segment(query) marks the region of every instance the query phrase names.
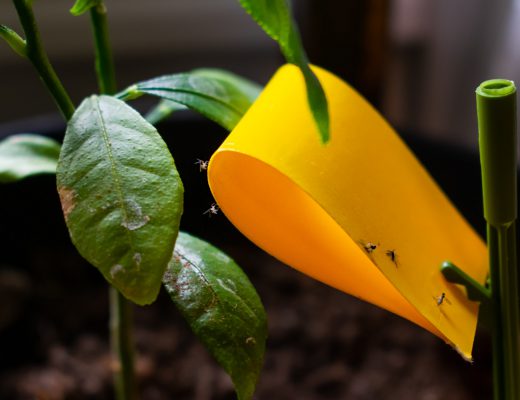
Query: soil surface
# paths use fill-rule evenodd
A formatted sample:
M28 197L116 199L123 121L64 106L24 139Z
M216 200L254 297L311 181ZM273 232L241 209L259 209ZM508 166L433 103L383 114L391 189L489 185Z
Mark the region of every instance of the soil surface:
M478 350L487 346L486 340L479 340L475 362L471 365L436 337L400 318L316 282L283 265L257 250L231 246L227 249L246 268L266 307L269 319L269 336L264 370L258 386L257 399L303 400L340 399L462 400L491 399L489 355ZM107 345L107 298L104 282L89 270L89 266L66 265L63 259L62 267L76 270L65 289L57 282L56 263L40 267L51 272L33 276L14 270L3 269L2 283L11 282L9 289L16 298L2 304L17 304L17 310L0 332L1 347L0 399L111 399L111 365ZM228 378L196 340L164 292L153 306L136 308L135 337L138 352L137 365L141 397L148 400L177 399L235 399L232 386ZM37 259L44 259L47 254L34 254Z
M221 239L219 244L243 266L262 298L269 317L269 337L264 370L258 386L256 399L303 400L339 399L360 400L386 399L417 400L474 400L491 398L490 363L487 338L479 338L474 364L466 363L458 354L436 337L400 318L321 284L281 264L237 236L231 243ZM0 334L0 398L53 400L70 399L111 399L111 365L107 344L107 292L105 283L95 269L80 260L71 247L59 253L37 246L30 251L31 267L14 264L3 265L0 277L3 309ZM137 364L139 384L143 400L184 399L235 399L230 381L195 338L164 292L157 301L151 306L135 308L135 340L138 351Z
M209 148L205 154L193 152L177 162L187 190L183 228L214 243L230 254L244 269L257 289L266 308L269 321L269 334L265 363L255 398L261 400L475 400L492 398L489 339L486 335L477 337L473 363L468 363L438 338L405 320L321 284L285 266L256 248L233 229L221 214L208 219L202 212L212 203L205 181L194 161L210 154ZM0 263L0 399L78 400L95 399L112 399L111 369L113 364L108 354L107 286L101 275L80 257L70 243L61 215L53 177L38 177L0 189L0 195L5 216L0 227L0 238L4 248ZM179 399L194 400L222 400L235 398L231 382L196 339L165 293L161 293L157 302L150 306L135 308L135 339L137 351L137 369L141 398L145 400ZM444 187L449 193L451 184L457 205L466 204L465 215L478 215L478 175L472 174L460 181L447 179ZM431 145L422 156L439 160L437 173L441 180L467 167L450 163L451 155L433 156ZM470 185L458 198L461 183ZM474 171L473 159L467 168ZM205 140L194 135L193 141Z

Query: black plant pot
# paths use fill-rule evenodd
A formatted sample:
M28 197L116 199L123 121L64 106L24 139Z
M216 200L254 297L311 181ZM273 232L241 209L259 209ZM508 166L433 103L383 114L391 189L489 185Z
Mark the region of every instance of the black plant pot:
M210 218L203 214L213 201L207 186L205 173L196 164L197 159L207 160L227 134L214 124L188 114L180 114L159 128L171 150L184 183L186 193L182 229L207 239L230 253L243 267L257 288L269 314L270 332L265 367L257 391L257 399L293 400L350 399L413 399L474 400L491 398L491 375L488 337L482 336L477 339L474 365L467 364L452 349L430 334L400 318L338 292L284 266L253 246L220 215ZM53 176L40 176L0 187L2 218L0 226L0 399L111 399L110 365L107 353L107 306L106 285L100 274L80 257L70 242L62 216ZM230 381L200 346L165 295L161 294L155 305L136 309L135 335L139 354L137 365L142 399L234 399ZM415 136L407 136L406 141L459 209L482 235L485 227L482 214L478 155ZM24 125L0 127L0 139L14 132L39 132L60 139L64 126L51 120L42 129L29 121Z

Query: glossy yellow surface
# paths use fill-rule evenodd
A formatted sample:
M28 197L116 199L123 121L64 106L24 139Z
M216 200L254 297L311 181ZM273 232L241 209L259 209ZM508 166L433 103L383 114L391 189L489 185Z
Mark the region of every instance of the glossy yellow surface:
M477 323L478 305L467 300L463 288L446 282L439 271L443 260L450 260L481 283L487 275L487 251L483 242L460 215L387 122L356 92L337 77L319 68L314 68L327 94L331 119L331 141L325 145L321 144L308 106L303 78L296 67L288 65L278 71L259 98L213 156L209 164L208 177L212 192L221 209L234 225L256 244L285 263L327 284L409 319L450 343L465 357L470 358Z

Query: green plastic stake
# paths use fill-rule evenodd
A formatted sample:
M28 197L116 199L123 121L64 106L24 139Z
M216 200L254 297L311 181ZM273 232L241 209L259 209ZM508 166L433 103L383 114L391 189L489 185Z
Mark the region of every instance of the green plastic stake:
M441 272L446 280L452 283L463 285L466 289L467 297L470 300L480 302L483 304L489 302L491 298L489 290L480 284L455 265L448 261L445 261L441 266Z
M494 226L512 223L517 218L516 171L516 147L517 143L516 134L516 88L512 81L501 79L494 79L483 82L476 90L477 98L477 107L479 130L479 143L481 163L484 206L484 215L487 222Z
M484 216L487 222L487 234L489 254L492 319L494 396L494 400L520 400L520 319L518 274L516 259L516 231L515 224L517 216L517 177L516 88L512 81L501 79L494 79L483 82L476 91L484 208Z

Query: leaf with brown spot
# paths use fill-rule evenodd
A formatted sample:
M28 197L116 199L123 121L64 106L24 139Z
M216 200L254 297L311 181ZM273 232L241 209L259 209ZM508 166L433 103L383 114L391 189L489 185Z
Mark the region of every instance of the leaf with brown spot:
M147 304L154 301L160 288L162 277L170 259L178 232L183 201L183 188L172 157L166 145L155 129L134 110L121 101L109 96L92 96L83 102L69 121L57 169L57 184L67 225L73 242L83 257L100 270L106 279L126 297L138 304Z
M74 190L64 187L58 187L58 192L65 220L67 221L70 213L75 206L75 199L76 195Z
M262 367L267 333L267 322L265 312L257 293L247 277L236 263L224 253L206 242L182 232L178 238L173 256L163 280L166 289L194 332L219 363L232 378L239 400L251 399Z

